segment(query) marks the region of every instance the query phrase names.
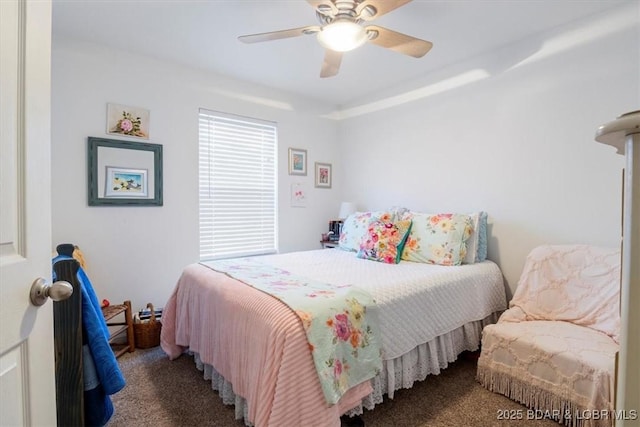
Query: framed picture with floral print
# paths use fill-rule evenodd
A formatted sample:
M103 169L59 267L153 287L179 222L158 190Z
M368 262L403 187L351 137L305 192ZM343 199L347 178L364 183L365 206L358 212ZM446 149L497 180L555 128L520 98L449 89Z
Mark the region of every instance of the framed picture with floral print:
M302 182L291 183L291 207L306 207L307 203L307 192L306 187Z
M315 162L315 187L320 188L331 188L332 180L332 165L328 163L323 163Z
M307 151L303 149L289 148L289 175L307 175Z
M150 114L149 110L141 108L109 103L107 106L107 134L145 139L149 139L149 120Z

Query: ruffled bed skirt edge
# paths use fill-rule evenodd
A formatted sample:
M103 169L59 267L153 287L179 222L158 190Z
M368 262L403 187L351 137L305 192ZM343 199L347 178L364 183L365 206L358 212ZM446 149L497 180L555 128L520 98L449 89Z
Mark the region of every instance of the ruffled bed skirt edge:
M495 323L501 313L496 312L479 321L470 322L450 332L437 337L432 340L417 346L400 357L383 361L383 368L380 374L372 379L373 392L364 398L361 404L346 413L350 416L362 414L365 408L370 410L374 408L376 404L382 403L385 394L392 399L395 391L404 388L411 388L416 381L422 381L429 375L437 375L451 363L455 361L460 353L467 351L478 351L481 340L482 329L487 325ZM217 391L224 404L235 406L235 419L244 419L247 426L251 425L247 420L248 411L245 399L234 394L232 384L224 379L212 366L202 362L197 353L187 352L193 355L197 369L203 372L204 379L211 380L213 390Z
M614 424L610 418L601 419L594 419L594 417L600 418L602 411L594 410L587 410L574 402L560 397L548 391L530 384L504 373L497 372L486 366L478 365L476 380L488 390L506 396L532 410L523 415L527 419L538 419L545 418L554 420L569 427L610 427Z
M437 375L451 363L455 361L461 352L478 350L481 340L482 330L486 325L495 323L501 313L494 313L481 320L468 323L448 333L439 336L428 342L421 344L399 357L383 361L383 369L380 374L372 379L373 392L362 400L362 404L346 413L351 416L361 414L365 408L371 410L378 404L383 402L383 394L393 400L395 390L411 388L416 381L422 381L429 375Z

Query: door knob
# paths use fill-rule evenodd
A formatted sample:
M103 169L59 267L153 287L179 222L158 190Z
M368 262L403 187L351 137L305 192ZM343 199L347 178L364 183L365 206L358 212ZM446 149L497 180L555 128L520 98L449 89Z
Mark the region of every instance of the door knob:
M49 297L55 301L65 300L71 296L73 292L73 287L67 281L57 281L50 285L47 284L44 278L38 278L32 284L30 292L30 299L33 305L40 306L44 304Z

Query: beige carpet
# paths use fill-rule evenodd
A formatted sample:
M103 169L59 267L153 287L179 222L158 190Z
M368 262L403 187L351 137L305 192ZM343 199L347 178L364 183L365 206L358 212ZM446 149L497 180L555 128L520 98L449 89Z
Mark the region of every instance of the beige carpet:
M201 372L196 369L193 358L186 355L170 362L160 347L125 354L118 360L127 383L124 389L112 397L116 412L109 423L108 427L165 426L211 426L239 427L245 424L234 419L234 407L223 405L217 393L211 389L210 382L204 380ZM513 426L558 427L558 423L548 420L527 420L527 409L503 396L486 391L475 380L476 361L467 354L436 376L430 376L410 389L397 391L393 400L387 399L372 411L365 411L362 417L366 427ZM498 419L498 414L512 409L511 414L524 419L508 421Z

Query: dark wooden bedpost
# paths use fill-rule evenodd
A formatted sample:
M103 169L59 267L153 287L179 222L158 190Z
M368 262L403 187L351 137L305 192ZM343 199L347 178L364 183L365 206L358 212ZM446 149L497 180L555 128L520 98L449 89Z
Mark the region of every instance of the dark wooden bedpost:
M84 391L82 361L82 294L80 284L77 278L79 263L74 259L58 261L53 267L57 279L69 282L73 288L73 294L66 300L54 302L54 336L57 418L57 426L84 426Z

